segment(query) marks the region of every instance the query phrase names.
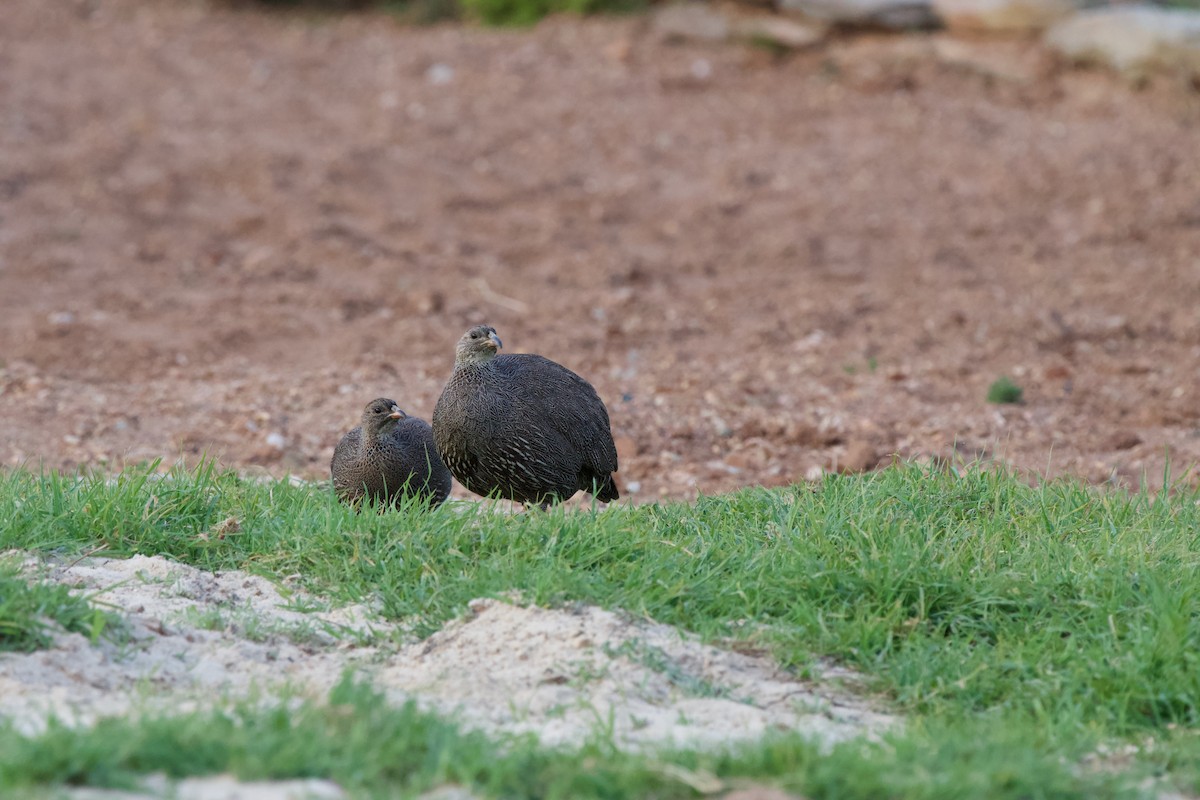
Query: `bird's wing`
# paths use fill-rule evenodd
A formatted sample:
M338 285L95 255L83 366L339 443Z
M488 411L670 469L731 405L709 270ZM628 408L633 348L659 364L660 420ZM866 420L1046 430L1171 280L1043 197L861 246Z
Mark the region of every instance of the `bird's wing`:
M499 368L524 384L529 390L521 395L530 407L529 411L548 420L552 428L582 453L588 466L598 473L606 474L617 470L617 457L606 408L592 385L571 370L541 356L530 354L500 356L496 360Z

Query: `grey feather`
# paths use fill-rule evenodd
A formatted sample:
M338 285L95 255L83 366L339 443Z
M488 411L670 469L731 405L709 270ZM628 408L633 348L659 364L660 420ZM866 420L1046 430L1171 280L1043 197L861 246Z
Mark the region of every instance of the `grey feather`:
M601 501L612 501L620 496L612 475L619 468L607 410L593 387L574 372L542 356L529 354L497 355L489 341L500 344L493 328L482 326L470 330L460 341L455 368L432 414L434 438L440 454L455 478L473 493L498 496L526 504L545 505L567 499L580 490L591 492Z
M379 503L393 505L401 498L414 495L434 505L442 504L448 496L451 486L451 474L438 454L430 425L423 420L405 415L391 399L379 398L367 405L363 413L362 423L345 434L336 447L331 463L331 473L336 494L345 502L358 506L364 496L370 496Z

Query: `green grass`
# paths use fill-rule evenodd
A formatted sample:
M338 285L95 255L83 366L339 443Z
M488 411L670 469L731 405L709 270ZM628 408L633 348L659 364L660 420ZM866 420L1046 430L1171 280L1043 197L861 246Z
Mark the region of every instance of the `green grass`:
M1006 376L1002 376L992 383L987 394L987 402L997 404L1014 404L1022 402L1023 389Z
M690 798L698 796L695 786L734 786L750 781L783 787L814 799L840 797L991 798L1126 797L1131 793L1098 775L1075 775L1067 764L1044 757L1036 742L997 736L982 725L918 732L878 744L854 742L824 753L798 737L777 736L757 745L717 753L673 752L637 755L623 754L601 739L574 751L539 748L529 736L494 740L479 733L463 733L452 724L409 705L393 709L368 688L345 681L332 694L329 704L245 704L230 713L204 713L130 721L110 718L85 731L56 725L38 738L26 738L0 726L0 789L7 797L30 787L55 783L132 788L139 776L158 771L174 778L227 771L246 779L322 777L332 779L358 796L411 796L446 783L467 785L491 797L575 800L630 798Z
M266 9L335 14L380 10L392 14L402 20L422 24L465 17L495 26L521 26L532 25L548 15L559 13L592 14L613 13L627 13L644 9L648 6L647 0L225 0L231 5L238 7L252 7L256 5Z
M95 640L103 634L116 629L114 618L103 611L91 607L85 599L72 595L67 587L48 583L30 583L13 563L0 561L0 652L7 651L29 652L51 646L53 633L57 630L81 633Z
M551 14L560 13L592 14L601 13L627 13L645 8L647 4L646 0L459 0L460 5L468 16L479 20L489 25L504 26L519 26L530 25Z
M802 672L815 656L831 656L868 674L871 688L911 719L908 728L881 746L849 745L825 760L793 741L761 745L724 757L671 753L669 762L723 774L768 777L812 797L1101 797L1122 782L1071 767L1100 743L1154 743L1135 763L1134 775L1153 770L1196 789L1200 747L1186 732L1200 724L1200 510L1196 493L1104 492L1066 481L1030 486L999 470L931 471L907 465L864 476L831 476L815 488L753 489L687 504L507 516L472 507L356 514L339 505L327 489L248 482L208 466L162 479L148 471L129 471L110 481L17 471L0 477L0 551L13 547L73 555L103 544L105 555L162 554L208 569L240 568L270 576L301 574L311 590L345 602L377 596L386 614L427 633L464 611L468 599L516 590L528 601L548 605L585 601L680 626L711 639L734 638L769 647L783 663ZM590 754L601 778L592 793L565 794L590 772L526 743L506 753L545 761L548 777L522 794L477 776L459 778L495 796L563 797L686 796L664 788L648 762ZM251 768L234 753L196 767L285 776L278 752ZM372 791L392 779L364 779L353 784ZM221 537L219 525L233 516L239 532ZM342 775L318 761L304 761L323 775ZM35 751L54 747L48 739L26 744ZM288 749L286 731L268 749ZM328 710L309 711L329 726ZM95 745L83 731L78 748Z

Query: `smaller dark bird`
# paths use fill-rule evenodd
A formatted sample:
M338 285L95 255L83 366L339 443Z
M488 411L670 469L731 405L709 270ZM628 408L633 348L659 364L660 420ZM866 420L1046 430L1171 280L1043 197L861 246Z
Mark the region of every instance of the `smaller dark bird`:
M330 464L335 491L342 501L358 507L365 494L381 504L395 505L402 497L415 495L435 506L445 501L451 489L451 474L438 454L430 425L421 419L410 417L391 399L378 398L365 406L360 425L346 433L336 447Z
M620 495L612 474L618 470L618 461L606 408L593 387L576 373L542 356L530 354L497 355L502 342L491 326L476 326L463 335L457 346L454 370L435 407L432 422L437 449L453 474L468 490L484 496L495 495L527 505L547 506L567 499L582 489L604 502L616 500Z

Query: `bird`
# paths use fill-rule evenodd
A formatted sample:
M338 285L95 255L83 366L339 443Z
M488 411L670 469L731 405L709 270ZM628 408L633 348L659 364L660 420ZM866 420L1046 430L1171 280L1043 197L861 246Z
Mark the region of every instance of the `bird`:
M503 345L493 326L481 325L469 329L457 343L454 369L438 400L432 418L434 441L443 460L456 479L473 494L498 497L544 509L583 490L605 503L620 498L613 474L619 467L607 409L593 387L577 374L550 359L534 354L497 354Z
M334 489L343 502L358 507L366 495L385 507L395 505L405 496L417 496L433 506L440 505L449 496L452 481L451 474L438 454L430 425L422 419L408 416L393 400L380 397L368 403L362 412L361 424L345 434L336 446L330 466Z

